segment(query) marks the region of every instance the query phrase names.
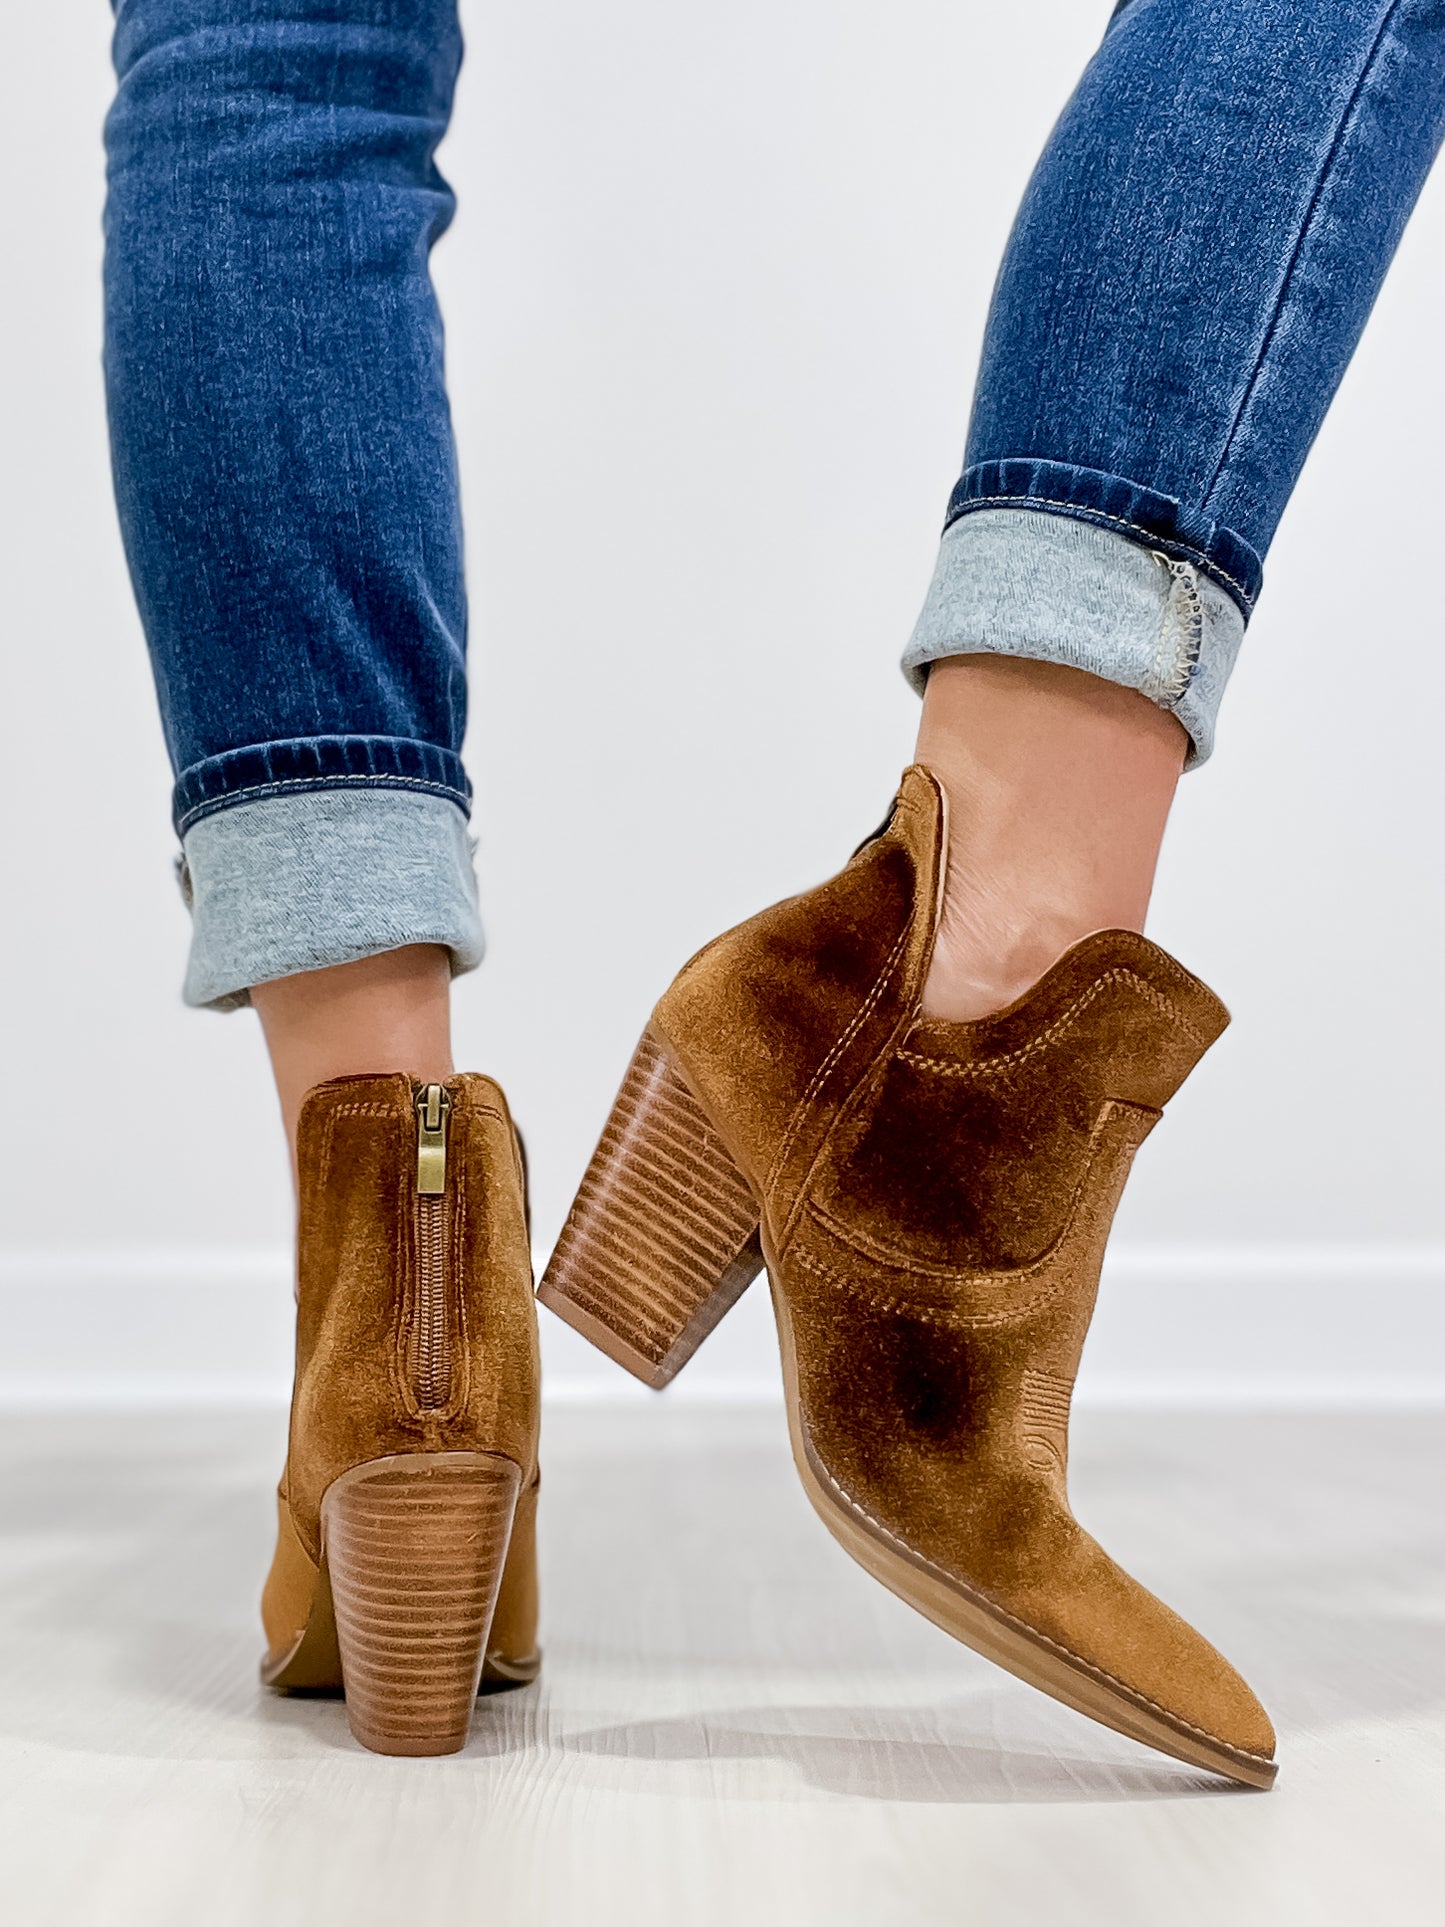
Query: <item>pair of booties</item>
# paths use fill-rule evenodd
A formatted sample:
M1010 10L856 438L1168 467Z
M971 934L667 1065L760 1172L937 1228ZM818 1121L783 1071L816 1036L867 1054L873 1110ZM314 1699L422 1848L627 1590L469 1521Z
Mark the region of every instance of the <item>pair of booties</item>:
M655 1008L539 1289L542 1302L652 1387L666 1385L765 1264L773 1289L794 1458L807 1494L830 1531L864 1568L939 1626L1054 1698L1165 1753L1245 1785L1270 1786L1276 1772L1270 1720L1246 1684L1207 1641L1117 1566L1071 1515L1067 1491L1069 1406L1109 1230L1134 1152L1228 1017L1213 993L1145 938L1116 930L1085 938L1010 1007L969 1025L924 1020L919 1009L942 901L947 847L944 796L931 773L909 769L888 823L834 879L725 933L688 963ZM440 1753L462 1746L478 1689L536 1676L537 1355L521 1159L502 1092L482 1076L419 1088L403 1077L343 1079L311 1093L302 1117L297 1375L276 1558L264 1597L268 1683L284 1689L344 1687L353 1732L379 1752Z

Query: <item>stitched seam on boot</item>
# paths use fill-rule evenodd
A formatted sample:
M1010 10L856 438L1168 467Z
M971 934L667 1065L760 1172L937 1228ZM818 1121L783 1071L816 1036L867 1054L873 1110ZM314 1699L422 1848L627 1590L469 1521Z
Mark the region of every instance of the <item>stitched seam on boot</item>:
M837 1041L814 1076L794 1111L780 1148L771 1165L763 1187L765 1196L770 1194L801 1129L810 1105L831 1071L880 1000L898 965L912 931L911 920L904 928L871 991L845 1032Z
M989 1329L1027 1318L1051 1302L1062 1287L1062 1279L1051 1283L1023 1303L976 1313L937 1308L919 1304L903 1295L870 1291L806 1253L795 1248L790 1253L790 1261L876 1311L903 1315L934 1326L951 1329ZM988 1274L960 1274L960 1283L969 1278Z
M469 1410L472 1382L471 1335L466 1292L461 1283L471 1267L466 1262L470 1256L471 1222L467 1187L464 1182L457 1187L452 1234L452 1266L456 1287L456 1351L452 1361L453 1383L447 1410L436 1415L440 1424L449 1425L465 1419Z
M381 1103L372 1102L344 1104L329 1110L323 1134L319 1182L323 1187L328 1179L333 1151L333 1142L337 1121L344 1117L362 1117L385 1118L395 1115L393 1106Z
M413 1432L425 1430L425 1419L417 1409L413 1391L410 1367L411 1342L417 1319L418 1281L409 1226L404 1212L398 1212L393 1230L392 1255L393 1278L397 1294L388 1369L393 1395L395 1423Z
M905 1009L826 1127L807 1164L783 1226L778 1247L780 1252L791 1242L813 1176L839 1128L868 1085L885 1066L900 1037L906 1034L910 1012ZM896 814L927 815L933 826L930 876L933 907L931 946L942 911L938 868L946 835L948 799L935 778L929 775L932 804L927 807L906 788L900 793ZM899 965L907 957L917 921L916 884L915 875L915 902L879 977L847 1033L829 1055L831 1060L846 1048L886 989ZM780 1181L786 1174L780 1149L761 1190L762 1219L767 1222L776 1177ZM804 1107L827 1073L826 1064L814 1079L789 1124L786 1140L792 1140L802 1125Z
M806 1209L824 1231L864 1259L912 1276L958 1287L987 1280L1000 1281L1000 1288L1027 1280L1055 1262L1075 1232L1081 1214L1088 1204L1088 1194L1110 1125L1121 1119L1157 1120L1160 1113L1149 1107L1111 1099L1102 1107L1085 1150L1084 1165L1075 1186L1063 1226L1048 1248L1038 1258L1023 1265L990 1271L981 1267L961 1269L931 1266L908 1260L892 1249L867 1238L865 1234L843 1225L813 1198L808 1200ZM816 1271L847 1285L845 1276L800 1250L793 1254ZM1130 1157L1139 1146L1132 1142L1122 1154Z
M1022 1373L1019 1403L1020 1434L1024 1444L1026 1457L1039 1470L1060 1474L1066 1471L1069 1421L1074 1381L1059 1374L1030 1367Z
M336 1124L340 1118L356 1116L379 1118L388 1118L398 1114L394 1106L372 1101L338 1105L328 1112L323 1134L320 1168L320 1183L324 1185L329 1175ZM470 1114L479 1117L486 1116L505 1124L508 1120L493 1106L479 1103L471 1108Z
M1122 1691L1128 1697L1237 1758L1261 1765L1274 1765L1273 1757L1241 1748L1198 1726L1009 1611L981 1590L925 1557L874 1517L840 1485L821 1460L809 1437L809 1457L815 1469L845 1506L885 1539L928 1570L1018 1630L1069 1659L1097 1679Z
M1118 985L1133 989L1180 1027L1195 1046L1202 1050L1207 1046L1202 1035L1167 996L1130 969L1118 967L1104 974L1032 1042L1006 1055L964 1062L899 1048L898 1058L922 1069L947 1077L969 1080L1000 1075L1052 1045L1109 988Z

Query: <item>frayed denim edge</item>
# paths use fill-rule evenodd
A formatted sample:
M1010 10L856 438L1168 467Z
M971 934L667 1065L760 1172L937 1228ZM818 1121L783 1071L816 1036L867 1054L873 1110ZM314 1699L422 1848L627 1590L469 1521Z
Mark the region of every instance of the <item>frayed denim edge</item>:
M1235 600L1193 565L1091 522L1030 509L982 509L960 517L946 530L926 601L902 660L903 672L921 694L931 662L965 654L996 654L1066 664L1139 691L1177 716L1192 741L1187 767L1199 767L1212 753L1219 707L1243 638L1246 623Z

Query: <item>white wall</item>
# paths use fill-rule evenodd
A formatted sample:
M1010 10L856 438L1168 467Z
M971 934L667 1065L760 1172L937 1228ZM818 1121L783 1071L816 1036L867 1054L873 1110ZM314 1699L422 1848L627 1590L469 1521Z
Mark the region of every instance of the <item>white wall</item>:
M676 963L719 927L834 868L883 813L917 713L894 664L921 597L961 445L973 362L996 260L1031 160L1109 14L1106 0L959 5L937 0L742 0L723 10L652 0L464 0L471 50L446 161L463 209L439 256L470 525L476 679L470 744L492 960L458 995L461 1058L503 1076L530 1140L545 1251L648 1006ZM1139 1163L1091 1366L1096 1393L1319 1394L1445 1384L1445 1256L1438 1093L1445 1054L1437 723L1441 622L1437 444L1444 426L1445 180L1434 183L1280 539L1211 771L1187 782L1168 849L1153 931L1224 994L1237 1019ZM5 630L0 815L7 1101L0 1108L0 1391L241 1391L284 1382L289 1195L253 1020L187 1013L177 1001L186 925L170 874L168 777L109 502L99 368L98 238L109 11L92 4L17 9L1 74L0 583ZM773 1370L761 1293L683 1379L704 1390L765 1383ZM558 1385L621 1382L554 1331Z

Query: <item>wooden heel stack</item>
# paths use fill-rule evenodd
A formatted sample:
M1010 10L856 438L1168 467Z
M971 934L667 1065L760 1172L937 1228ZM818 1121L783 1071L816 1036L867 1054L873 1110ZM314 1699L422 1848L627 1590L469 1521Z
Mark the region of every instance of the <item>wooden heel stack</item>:
M656 1390L666 1386L762 1268L758 1207L753 1194L702 1109L650 1031L642 1037L538 1292L539 1300L620 1364Z
M458 1751L466 1742L521 1484L521 1470L504 1456L475 1452L403 1453L363 1463L335 1480L322 1501L323 1553L329 1576L349 1724L357 1740L375 1752L396 1755L437 1755Z

